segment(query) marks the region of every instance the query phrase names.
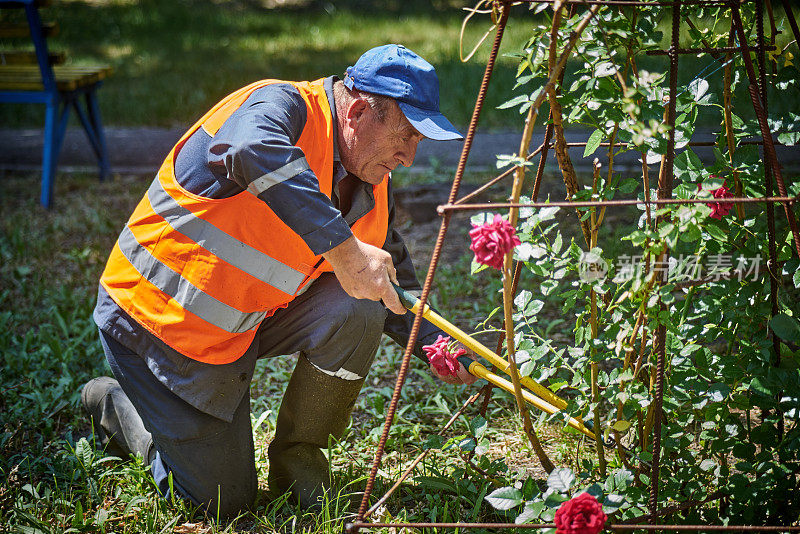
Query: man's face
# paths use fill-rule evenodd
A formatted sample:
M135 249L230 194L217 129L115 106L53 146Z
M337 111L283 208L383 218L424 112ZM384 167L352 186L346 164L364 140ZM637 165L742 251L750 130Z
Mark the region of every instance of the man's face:
M346 147L340 147L342 162L346 170L366 182L373 185L379 184L385 175L401 164L407 167L413 163L418 143L423 137L409 122L396 103L392 102L383 122L379 120L376 112L365 100L357 99L346 109L347 119L343 135Z

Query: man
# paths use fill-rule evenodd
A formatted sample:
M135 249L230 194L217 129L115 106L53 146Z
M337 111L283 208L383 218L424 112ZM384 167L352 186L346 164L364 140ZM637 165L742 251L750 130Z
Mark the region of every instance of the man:
M249 386L257 358L301 353L279 409L275 437L269 447L269 489L274 493L288 492L304 507L313 506L329 483L327 461L322 452L330 436L342 436L383 332L405 345L413 318L402 306L390 282L411 290L420 289L407 250L392 226L394 211L389 173L399 164L411 166L420 139L448 140L462 137L439 111L438 81L433 66L403 46L389 45L367 51L341 80L332 77L312 82L258 81L228 96L201 118L176 144L123 230L102 276L95 316L105 353L116 380L104 376L89 382L82 391L83 404L99 425L101 437L116 454L140 453L149 463L161 495L170 495L170 474L176 495L206 508L213 516L231 517L254 503L257 485L249 405ZM414 353L422 357L421 345L434 341L442 332L425 322ZM471 383L474 379L462 366L455 376L439 377L450 383Z

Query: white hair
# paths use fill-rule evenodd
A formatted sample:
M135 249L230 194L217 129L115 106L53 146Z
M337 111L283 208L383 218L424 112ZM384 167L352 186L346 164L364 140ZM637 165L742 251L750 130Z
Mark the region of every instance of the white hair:
M387 117L390 108L394 99L390 97L353 89L347 88L343 82L339 81L334 84L334 95L337 100L343 101L346 108L355 98L361 98L367 102L370 108L374 110L379 121L383 122Z

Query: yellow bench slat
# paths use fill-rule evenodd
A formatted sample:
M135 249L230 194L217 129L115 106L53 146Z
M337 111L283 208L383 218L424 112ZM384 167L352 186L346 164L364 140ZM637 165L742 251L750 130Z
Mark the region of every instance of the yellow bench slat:
M82 72L90 72L110 69L110 66L100 65L60 65L52 67L54 72L59 72L63 74ZM26 65L16 64L14 65L0 65L0 69L5 72L14 73L21 73L34 72L38 73L39 69L38 65Z
M35 52L31 51L18 51L0 51L0 65L37 65L37 60ZM48 56L51 65L59 65L64 63L66 59L66 54L63 52L50 52Z
M30 27L26 24L4 23L0 23L0 38L13 38L30 37ZM57 22L42 22L42 29L45 37L51 37L57 35L59 30Z
M104 79L111 74L112 69L108 66L54 66L53 70L57 88L62 91L69 91L93 84ZM43 84L38 66L12 65L0 65L0 90L37 91L43 90Z

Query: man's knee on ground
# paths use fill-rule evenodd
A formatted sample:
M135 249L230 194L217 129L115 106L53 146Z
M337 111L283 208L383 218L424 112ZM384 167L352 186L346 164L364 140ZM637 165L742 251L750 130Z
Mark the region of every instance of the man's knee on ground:
M175 498L196 505L211 518L224 520L231 519L253 508L257 494L257 486L252 484L214 484L210 483L206 486L193 488L191 492L181 486L180 482L173 480L173 487L176 493ZM163 479L158 484L161 495L169 501L172 499L168 479Z
M231 519L249 510L252 510L255 502L257 493L255 488L251 489L238 488L234 491L219 487L219 498L215 495L208 503L205 507L211 517L217 517L217 513L220 519Z

